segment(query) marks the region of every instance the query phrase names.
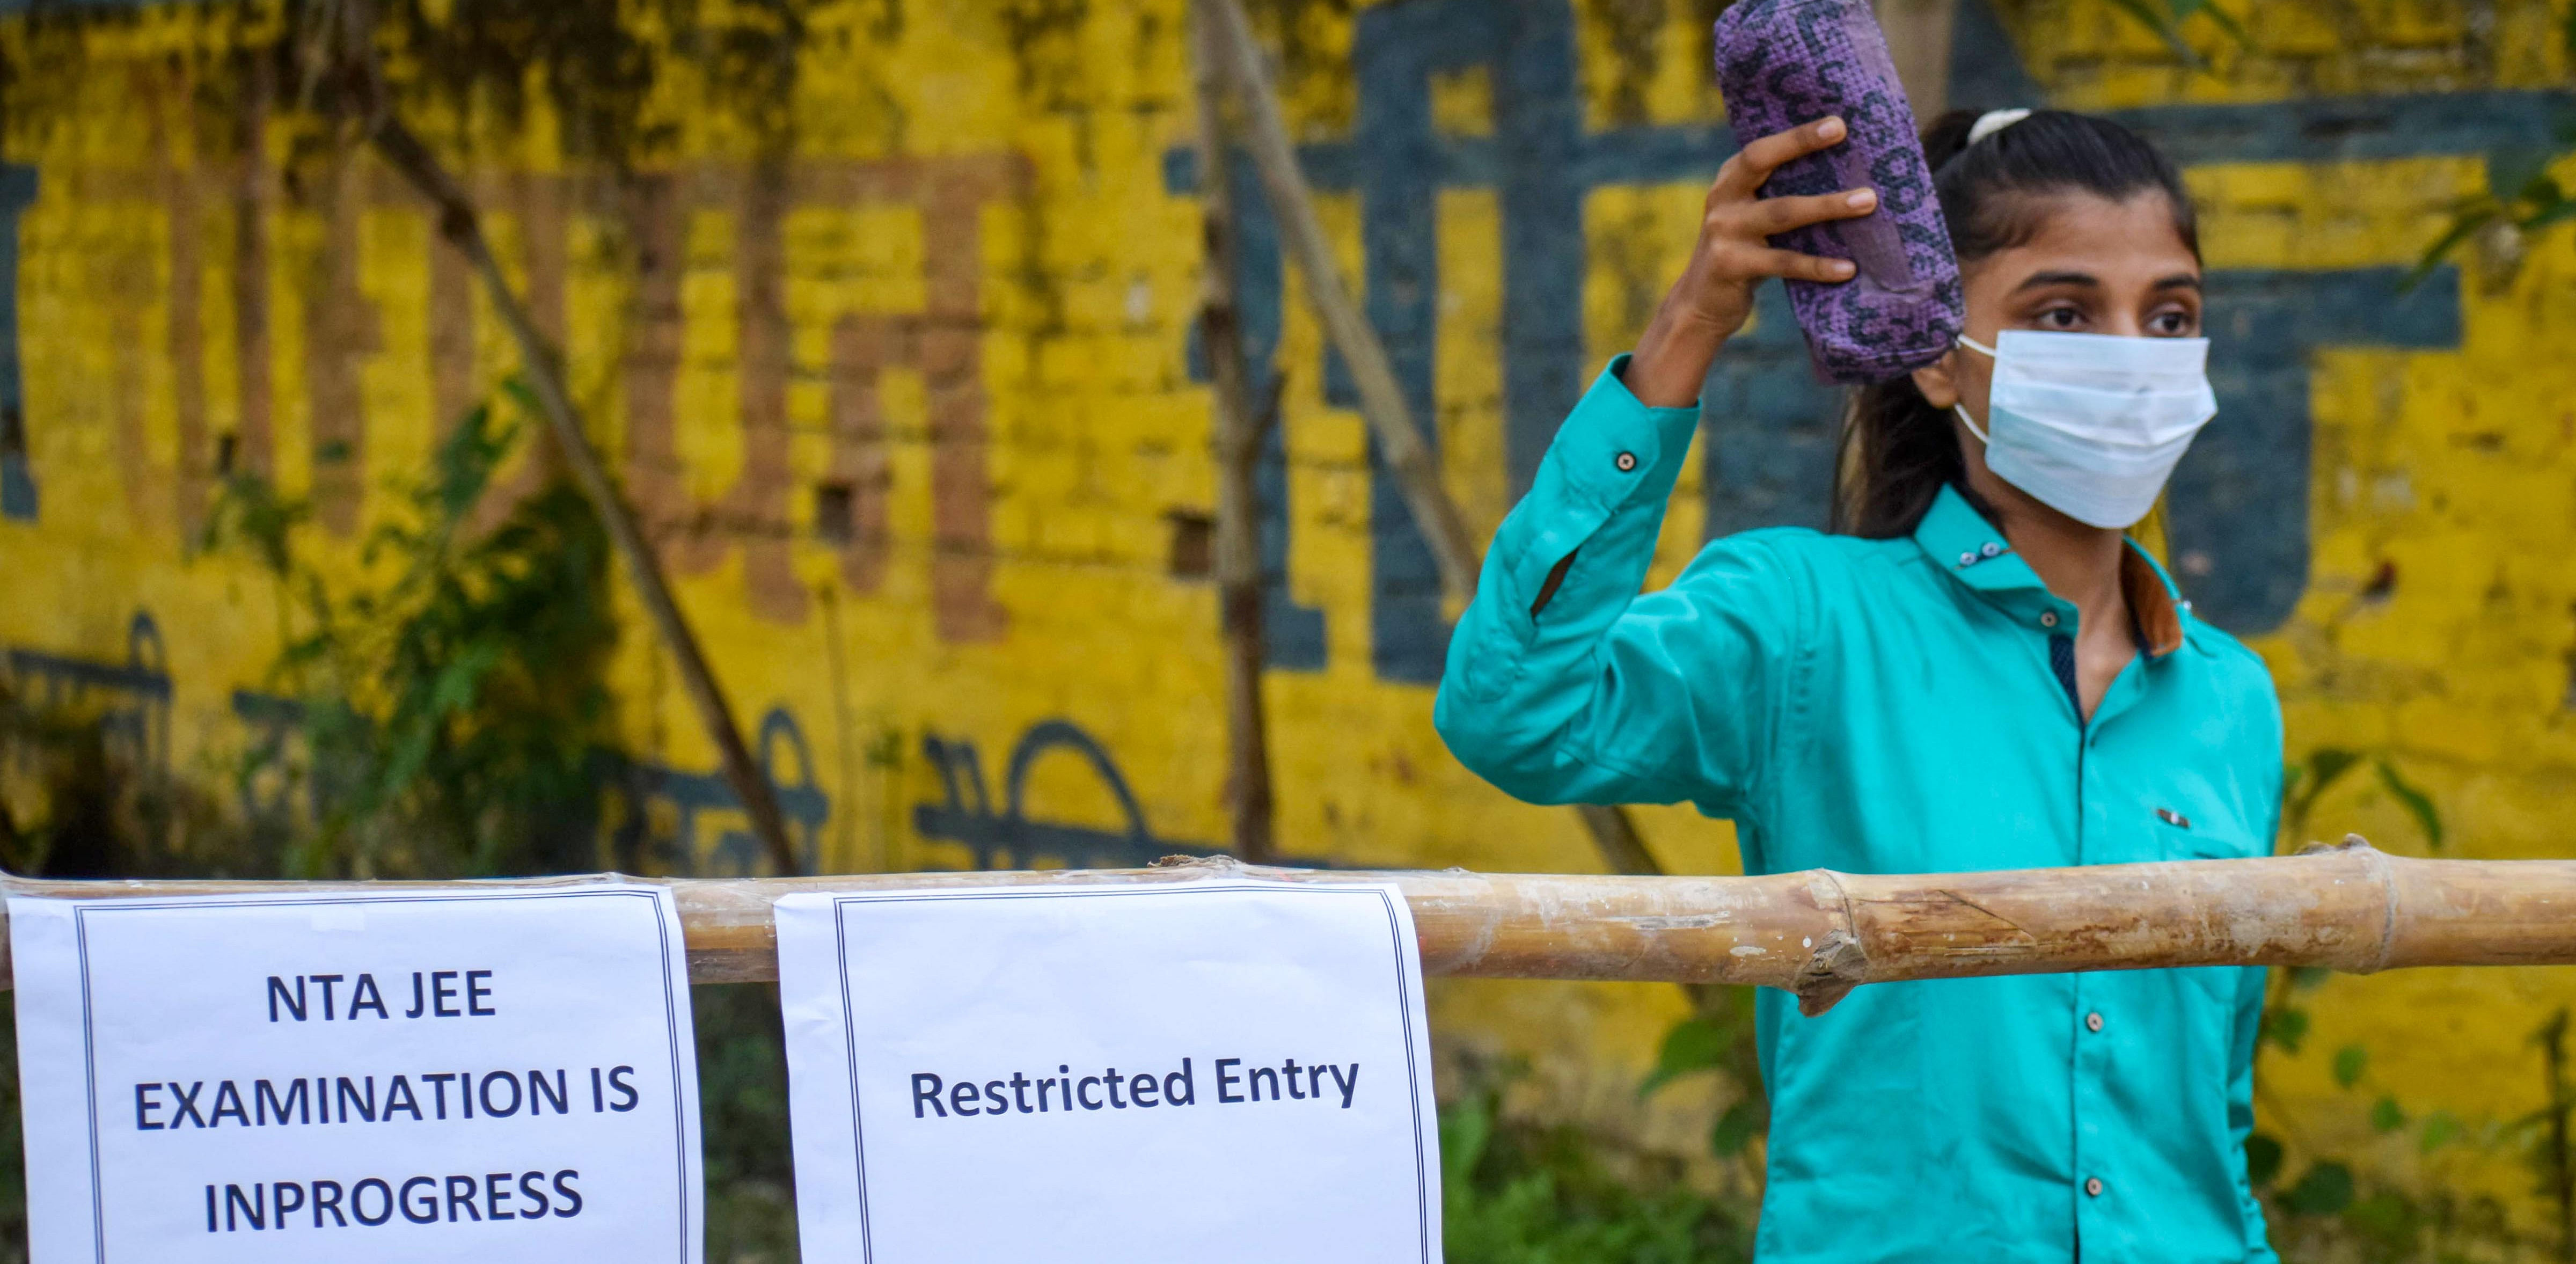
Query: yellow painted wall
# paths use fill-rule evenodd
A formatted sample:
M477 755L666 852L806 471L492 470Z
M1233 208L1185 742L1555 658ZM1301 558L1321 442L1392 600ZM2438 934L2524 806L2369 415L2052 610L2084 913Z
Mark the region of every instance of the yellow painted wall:
M973 743L996 800L1012 745L1040 721L1070 720L1113 758L1156 838L1206 844L1224 837L1221 687L1213 590L1168 571L1172 512L1209 508L1208 392L1188 374L1198 211L1165 170L1190 126L1178 0L874 1L806 6L785 133L760 129L712 52L671 48L638 117L661 127L624 183L571 148L534 75L529 115L424 105L424 125L469 167L510 267L568 348L575 391L662 543L680 594L746 722L783 707L810 751L831 868L957 867L967 849L917 833L911 812L944 796L923 736ZM451 415L510 371L510 345L408 196L366 159L337 168L309 129L253 111L236 51L274 38L270 21L177 3L5 35L17 67L4 154L37 182L18 224L17 329L35 516L0 519L0 647L121 665L138 610L159 627L173 766L211 781L248 740L232 692L262 687L279 642L270 581L237 558L184 556L224 444L318 506L342 574ZM2576 254L2564 227L2473 256L2460 277L2456 347L2327 346L2311 355L2310 578L2291 618L2256 642L2280 678L2295 759L2322 745L2384 754L2440 803L2454 856L2563 856L2576 767L2576 567L2565 550L2576 514ZM1291 275L1282 304L1289 598L1324 615L1323 663L1270 675L1281 836L1290 851L1350 865L1589 870L1597 863L1570 815L1514 804L1455 766L1429 727L1431 690L1372 664L1372 491L1360 418L1329 400L1320 336ZM2031 79L2059 105L2107 110L2197 102L2249 112L2321 94L2545 93L2569 74L2550 3L2278 0L2249 9L2249 47L2192 26L2214 71L2188 72L2104 0L2031 0L1999 7ZM2304 1148L2537 1206L2509 1151L2373 1138L2360 1103L2385 1090L2422 1112L2511 1121L2541 1104L2535 1025L2576 993L2563 971L2428 971L2326 984L2305 1054L2266 1062L2267 1122ZM2448 153L2193 163L2213 268L2315 270L2411 265L2487 167L2459 144ZM1481 983L1444 989L1440 1024L1459 1040L1538 1055L1522 1099L1683 1150L1699 1146L1708 1106L1683 1091L1641 1107L1631 1088L1681 1004L1669 988ZM1506 508L1504 207L1491 184L1438 192L1435 411L1452 490L1486 531ZM1699 12L1680 0L1578 0L1571 12L1576 105L1586 135L1715 123ZM1581 251L1585 372L1628 344L1689 243L1701 180L1670 174L1589 184L1561 248ZM1324 3L1264 5L1301 141L1330 146L1367 111L1353 57L1361 16ZM631 619L615 670L628 752L697 775L716 761L645 626ZM1118 832L1127 826L1095 770L1062 751L1035 766L1029 816ZM1433 76L1428 110L1442 137L1492 144L1512 80L1474 66ZM2358 775L2320 802L2317 832L2359 829L2393 851L2427 844L2391 797ZM1675 808L1639 813L1671 867L1733 868L1730 828ZM883 538L843 548L817 535L815 487L882 488ZM1668 579L1702 539L1709 492L1696 462L1678 490L1655 574ZM1322 208L1355 276L1365 268L1362 197L1339 184ZM2330 1051L2357 1041L2373 1055L2359 1090L2332 1083ZM717 811L696 825L701 854L742 821ZM236 135L259 137L256 161L227 157Z

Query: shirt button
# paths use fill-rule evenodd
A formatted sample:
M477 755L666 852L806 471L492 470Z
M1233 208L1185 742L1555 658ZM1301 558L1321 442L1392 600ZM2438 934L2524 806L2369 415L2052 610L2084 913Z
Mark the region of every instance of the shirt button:
M2103 1016L2098 1012L2088 1013L2084 1021L2088 1030L2097 1033L2103 1030L2105 1023Z
M1638 463L1637 459L1633 453L1624 451L1617 454L1614 462L1618 470L1623 473L1632 472L1636 469Z
M2086 1179L2083 1188L2088 1196L2098 1197L2103 1194L2105 1187L2104 1182L2098 1177Z
M1964 552L1959 555L1958 564L1963 567L1973 564L1979 560L1979 554L1972 552Z
M1988 542L1982 546L1982 555L1989 558L2000 555L2002 548L1998 543Z
M2042 613L2039 618L2039 622L2043 627L2052 628L2058 624L2058 616L2052 611Z

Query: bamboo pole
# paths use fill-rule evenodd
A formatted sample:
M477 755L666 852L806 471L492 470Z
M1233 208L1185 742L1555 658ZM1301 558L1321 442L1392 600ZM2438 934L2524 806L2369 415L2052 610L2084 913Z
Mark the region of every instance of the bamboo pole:
M771 784L751 755L725 695L684 616L638 523L586 435L562 377L560 356L536 326L491 251L472 198L430 149L395 115L375 63L373 10L367 0L340 0L319 8L308 54L314 64L307 91L328 87L330 103L356 124L381 160L407 180L435 211L437 232L466 257L520 353L521 371L577 484L598 515L648 616L673 660L702 724L719 753L723 771L778 872L792 876L802 870Z
M1217 478L1214 551L1224 645L1229 756L1226 789L1235 855L1247 862L1262 863L1274 858L1274 795L1262 685L1266 655L1256 473L1261 437L1240 328L1236 247L1238 223L1227 158L1233 147L1219 66L1224 49L1207 0L1192 4L1193 84L1196 95L1204 251L1199 325L1213 389Z
M1312 883L1392 882L1403 891L1415 919L1424 972L1433 976L1714 983L1779 987L1799 994L1804 1012L1821 1013L1856 986L1877 982L2101 970L2233 965L2326 967L2357 974L2410 966L2576 965L2576 861L2457 861L2391 857L2356 839L2296 856L1937 875L1855 875L1818 869L1758 877L1656 877L1287 870L1177 857L1145 870L934 873L739 880L667 879L680 909L693 983L765 982L777 977L772 903L787 893L966 887L1176 883L1233 877ZM384 891L413 885L551 887L615 878L602 875L484 884L0 880L0 894L76 898L328 890Z

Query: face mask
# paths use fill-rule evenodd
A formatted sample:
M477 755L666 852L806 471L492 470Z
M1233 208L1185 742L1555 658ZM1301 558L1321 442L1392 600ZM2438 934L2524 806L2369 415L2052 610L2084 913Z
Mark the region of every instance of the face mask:
M1987 446L1986 462L1996 476L2075 519L2096 527L2127 528L2146 516L2193 437L2216 413L2216 401L2205 372L2208 340L2005 330L1990 349L1962 335L1960 343L1995 359L1987 428L1980 428L1960 404L1953 408Z

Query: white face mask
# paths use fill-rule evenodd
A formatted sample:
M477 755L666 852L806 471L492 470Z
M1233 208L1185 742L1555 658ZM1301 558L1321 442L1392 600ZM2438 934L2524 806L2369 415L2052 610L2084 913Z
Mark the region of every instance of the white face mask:
M2146 515L2193 438L2216 413L2216 399L2205 373L2208 339L2135 337L2005 329L1992 349L1962 335L1960 343L1995 359L1988 412L1990 428L1980 428L1961 404L1953 408L1986 445L1986 464L1998 477L2081 522L2104 528L2128 528Z

